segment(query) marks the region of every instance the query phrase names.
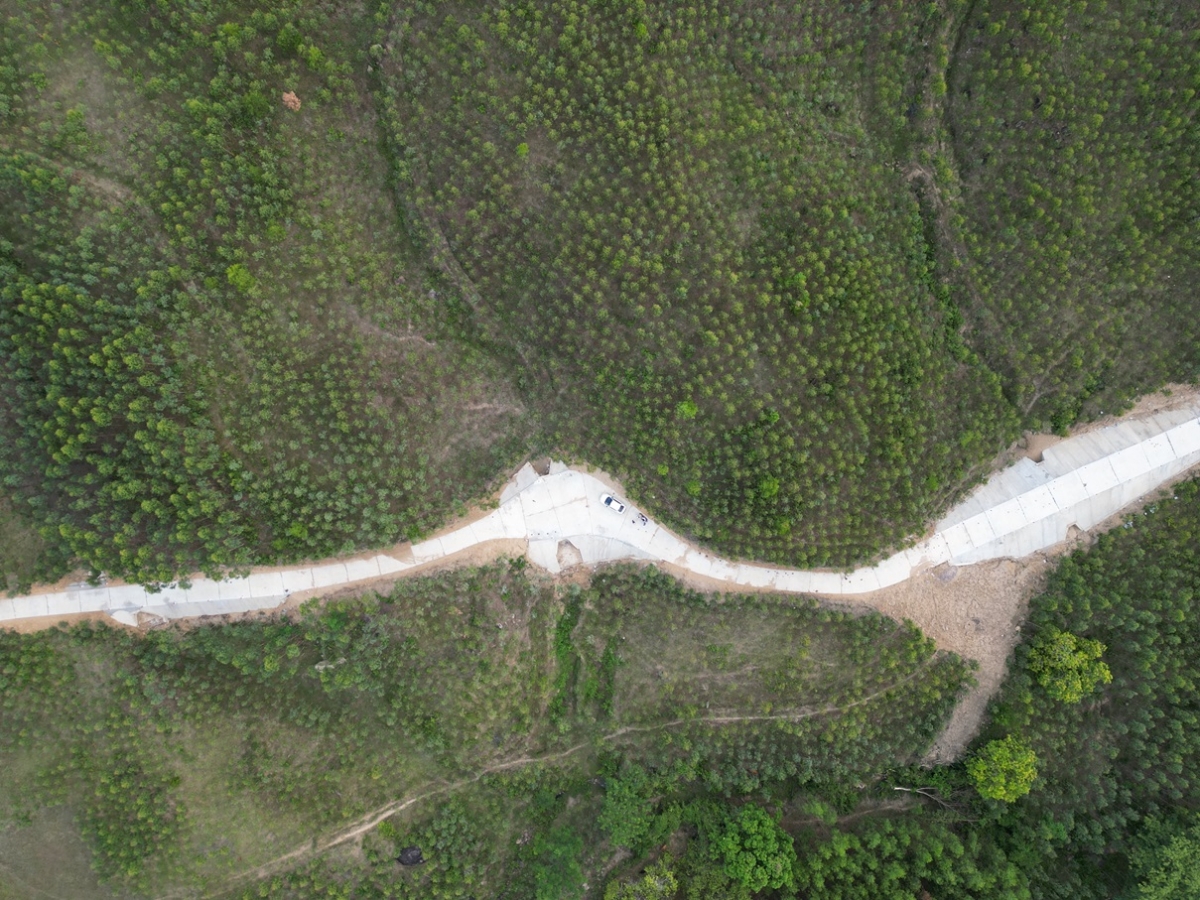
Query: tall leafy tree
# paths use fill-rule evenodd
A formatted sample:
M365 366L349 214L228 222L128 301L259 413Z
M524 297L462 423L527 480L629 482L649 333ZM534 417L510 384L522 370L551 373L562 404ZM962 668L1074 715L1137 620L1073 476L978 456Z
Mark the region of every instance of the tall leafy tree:
M727 821L722 832L713 843L714 851L724 864L726 874L733 880L756 892L768 888L776 889L792 886L796 856L792 837L782 830L777 819L758 806L749 804Z
M1078 702L1101 685L1111 683L1113 675L1101 658L1106 648L1101 642L1051 628L1042 637L1030 652L1029 669L1052 697L1068 703Z
M1003 739L988 742L967 765L967 771L980 795L986 798L1008 802L1014 801L1028 793L1037 777L1037 758L1035 752L1015 735L1009 735Z

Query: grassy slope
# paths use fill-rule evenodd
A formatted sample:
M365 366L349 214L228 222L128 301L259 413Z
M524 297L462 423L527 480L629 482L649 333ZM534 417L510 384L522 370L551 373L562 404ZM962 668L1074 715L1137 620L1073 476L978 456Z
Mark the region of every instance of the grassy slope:
M227 877L335 830L364 811L520 758L567 753L548 771L521 763L454 797L485 810L472 826L492 857L476 875L496 889L522 870L508 838L566 810L563 792L570 785L572 818L599 840L592 818L602 795L588 780L615 751L666 769L682 764L694 789L783 797L813 791L857 799L856 784L921 752L946 716L967 674L961 660L936 653L921 635L878 616L852 618L808 605L776 606L751 598L703 598L656 572L617 569L597 577L589 587L559 593L505 565L402 583L391 597L335 605L297 626L271 620L138 638L108 631L3 636L5 656L14 663L5 685L4 739L12 764L4 769L5 820L32 815L35 835L51 821L39 810L49 804L80 817L90 846L100 848L104 829L116 827L127 839L95 861L113 883L160 893L175 885L221 884ZM410 807L392 823L400 834L427 821L448 797ZM156 790L163 802L132 825L130 801ZM705 717L797 716L794 721L705 722ZM431 851L428 877L464 861ZM588 854L588 867L601 867L611 851L598 844ZM158 851L138 850L137 839L166 835ZM135 783L114 775L132 766L140 773ZM114 870L119 862L141 868L130 877ZM42 882L13 858L21 879ZM114 788L88 800L101 783Z
M8 501L0 496L0 591L5 589L16 590L22 585L27 584L34 578L44 551L45 543L33 528L13 511Z

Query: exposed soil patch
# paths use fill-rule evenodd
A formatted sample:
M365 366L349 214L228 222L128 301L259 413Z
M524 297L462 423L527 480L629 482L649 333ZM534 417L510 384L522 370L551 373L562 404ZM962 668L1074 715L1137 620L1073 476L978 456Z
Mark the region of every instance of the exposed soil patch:
M1027 432L1025 436L1024 456L1039 464L1044 458L1044 451L1063 439L1059 436L1050 434Z
M339 305L339 310L352 324L361 333L384 344L403 345L414 345L419 349L431 349L437 347L436 343L415 330L410 322L405 332L388 331L379 325L353 303L346 302Z
M1049 554L1039 554L1023 560L997 560L966 567L937 566L916 572L907 582L869 594L824 600L830 605L850 611L872 609L895 619L912 621L941 648L977 662L979 667L975 675L977 683L960 701L944 733L938 739L924 761L946 762L960 755L981 726L987 703L1004 679L1007 660L1020 637L1019 627L1024 618L1029 599L1039 590L1052 566ZM745 594L753 590L696 575L673 566L664 566L674 575L698 590Z
M101 622L108 627L117 628L129 628L118 622L102 612L90 612L82 614L65 615L54 618L43 617L16 619L5 621L2 626L3 630L9 630L25 634L33 633L55 627L60 624L70 626L86 621ZM138 629L130 628L132 632Z
M584 560L581 552L569 541L559 541L557 552L557 562L564 571L582 564Z
M987 703L1003 682L1009 657L1020 638L1020 628L1027 611L1029 599L1040 590L1053 563L1041 554L1024 560L998 560L954 570L954 579L945 580L936 569L922 572L903 583L860 600L889 617L911 620L942 647L977 662L976 685L959 701L949 723L925 757L925 763L945 763L961 755L982 724Z

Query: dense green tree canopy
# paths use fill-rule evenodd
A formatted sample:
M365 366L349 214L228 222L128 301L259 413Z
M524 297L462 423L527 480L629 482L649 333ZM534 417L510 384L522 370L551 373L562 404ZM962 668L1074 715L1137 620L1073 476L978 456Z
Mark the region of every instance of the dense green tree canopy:
M1014 801L1028 793L1037 777L1037 757L1034 751L1013 734L1003 739L989 742L967 763L967 770L978 792L985 798L1010 802Z
M619 472L671 522L731 553L802 564L844 565L906 535L959 487L966 472L1014 435L1015 420L995 377L960 340L958 311L937 270L921 210L891 153L908 42L926 26L918 5L783 7L714 0L682 5L572 0L509 0L492 9L466 2L407 8L393 15L382 70L396 113L392 123L422 225L453 260L449 268L475 286L496 334L519 332L523 369L555 442Z
M726 874L733 880L756 892L769 888L776 889L791 886L794 879L793 870L796 860L792 837L781 829L777 820L759 806L748 805L743 807L725 823L723 831L713 842L714 851L723 863Z
M1191 381L1199 367L1192 288L1200 275L1200 196L1195 189L1195 173L1200 167L1200 141L1196 133L1200 64L1194 49L1200 29L1196 4L1156 0L1050 0L1033 4L1015 0L984 0L972 4L961 26L946 104L961 195L950 230L961 242L961 266L953 267L971 342L1005 379L1007 395L1036 421L1063 430L1081 414L1115 409L1133 393L1164 380Z
M795 881L802 896L827 900L923 900L924 896L968 898L972 900L1027 900L1030 896L1027 876L982 835L969 831L962 836L943 824L912 818L872 823L853 831L836 829L827 837L815 837L801 843Z
M988 816L996 816L993 837L1035 877L1041 897L1067 896L1099 900L1113 894L1105 883L1139 845L1138 833L1147 819L1170 819L1174 813L1200 808L1200 732L1197 715L1200 704L1195 673L1200 670L1200 620L1193 609L1200 590L1200 484L1190 480L1098 540L1092 548L1062 560L1042 595L1031 602L1031 641L1017 648L1009 680L994 706L980 743L1015 733L1037 754L1039 775L1027 797ZM1068 703L1049 701L1028 664L1041 635L1052 628L1103 642L1112 680L1094 702Z
M1101 685L1112 682L1112 673L1102 659L1105 648L1099 641L1082 638L1070 633L1048 629L1030 651L1029 669L1053 698L1070 703L1078 702Z
M535 900L577 900L583 896L584 878L578 858L583 846L581 838L569 829L560 827L538 835L533 846L535 857Z
M1138 879L1137 900L1193 900L1200 897L1200 824L1186 821L1180 823L1150 822L1145 829L1140 847L1132 856Z

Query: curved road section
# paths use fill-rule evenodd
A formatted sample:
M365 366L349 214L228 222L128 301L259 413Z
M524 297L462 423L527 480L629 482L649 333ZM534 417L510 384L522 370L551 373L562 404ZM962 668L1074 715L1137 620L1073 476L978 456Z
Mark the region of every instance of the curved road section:
M410 547L407 552L312 566L255 572L247 577L216 581L200 577L153 593L138 585L74 585L63 591L0 599L0 621L102 612L127 625L138 625L140 613L172 619L276 608L293 594L333 589L404 572L495 540L525 540L529 561L555 574L570 565L636 559L665 562L731 585L817 595L860 595L900 583L920 568L945 563L964 565L1002 557L1019 558L1063 541L1072 527L1087 530L1200 463L1200 408L1195 405L1113 425L1065 440L1045 450L1041 463L1025 459L993 476L937 524L931 537L874 565L849 572L785 569L727 560L694 547L629 503L621 514L603 505L600 498L613 489L595 476L552 462L548 475L540 476L526 464L503 490L498 508L478 520Z

